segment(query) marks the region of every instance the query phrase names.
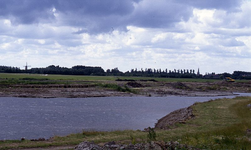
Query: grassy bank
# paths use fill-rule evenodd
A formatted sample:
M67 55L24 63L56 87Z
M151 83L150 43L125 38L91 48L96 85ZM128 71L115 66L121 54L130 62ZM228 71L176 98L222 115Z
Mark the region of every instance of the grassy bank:
M247 132L247 129L251 129L251 110L247 106L251 101L251 97L239 97L232 99L221 99L213 101L201 103L197 103L192 106L194 111L195 119L188 120L185 124L177 124L167 131L159 130L156 131L156 140L165 142L170 141L177 141L181 143L205 149L251 149L251 142L249 141L251 137L251 133ZM100 144L111 141L116 141L122 143L136 143L138 142L143 143L154 139L149 139L149 133L146 132L128 130L126 131L100 132L94 131L83 131L83 133L69 135L64 137L60 137L56 136L48 141L31 141L27 140L19 141L0 141L0 149L20 148L31 147L46 147L68 145L76 145L83 141L93 141Z
M251 110L246 106L251 103L251 97L238 97L233 99L222 99L214 101L204 103L200 103L193 106L194 112L196 117L194 120L190 120L185 124L177 124L177 127L170 131L164 132L159 133L160 137L177 141L188 145L192 145L204 149L251 149L251 143L249 138L251 138L251 134L247 133L247 129L251 129Z

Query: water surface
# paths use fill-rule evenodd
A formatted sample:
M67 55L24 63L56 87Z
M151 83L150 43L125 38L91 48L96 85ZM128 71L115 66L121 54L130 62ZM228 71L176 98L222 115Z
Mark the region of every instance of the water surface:
M223 97L189 97L169 96L167 97L113 97L91 98L55 98L51 99L33 98L25 98L3 97L0 98L0 140L7 139L19 139L24 136L26 139L49 138L56 135L63 136L72 133L77 133L83 130L96 130L105 131L118 130L131 129L135 130L138 129L142 130L149 126L153 127L157 120L171 112L178 109L190 106L196 102L203 102L212 99L221 98Z

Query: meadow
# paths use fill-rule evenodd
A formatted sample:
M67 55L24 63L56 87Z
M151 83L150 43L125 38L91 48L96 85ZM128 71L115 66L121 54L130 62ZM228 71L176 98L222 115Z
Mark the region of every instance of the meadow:
M220 81L216 79L207 79L187 78L163 78L143 77L138 77L118 76L91 76L71 75L52 75L30 74L18 74L4 73L0 73L0 81L7 80L29 80L46 81L44 80L51 81L49 80L58 81L63 81L67 80L72 81L78 81L76 80L83 81L114 81L118 79L127 80L133 80L137 81L142 80L153 80L167 82L211 82ZM241 80L243 81L238 81L240 82L244 82L247 80Z

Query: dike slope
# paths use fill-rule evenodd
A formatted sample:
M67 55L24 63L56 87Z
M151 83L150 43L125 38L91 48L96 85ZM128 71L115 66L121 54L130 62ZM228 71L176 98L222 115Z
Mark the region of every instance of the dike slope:
M193 111L191 107L192 106L185 108L184 108L174 111L160 119L155 125L155 128L158 129L162 129L166 130L171 128L170 127L176 124L177 123L185 123L186 120L196 117L193 115Z

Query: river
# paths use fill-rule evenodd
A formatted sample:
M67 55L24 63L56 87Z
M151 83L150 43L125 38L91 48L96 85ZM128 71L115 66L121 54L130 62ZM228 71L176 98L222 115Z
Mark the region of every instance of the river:
M49 138L53 136L64 136L68 134L81 132L83 130L91 130L106 131L132 129L135 130L139 129L142 130L147 127L153 127L157 120L171 112L178 109L190 106L196 102L204 102L213 99L226 97L231 98L235 96L209 97L190 97L169 96L165 97L110 97L88 98L54 98L50 99L32 98L0 97L0 140L9 140L20 139L24 137L27 139ZM251 96L251 94L247 94L246 95Z

